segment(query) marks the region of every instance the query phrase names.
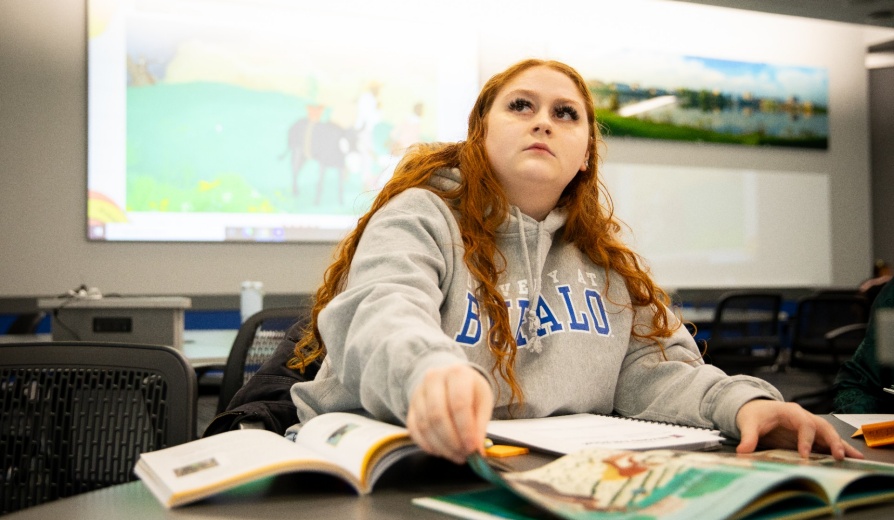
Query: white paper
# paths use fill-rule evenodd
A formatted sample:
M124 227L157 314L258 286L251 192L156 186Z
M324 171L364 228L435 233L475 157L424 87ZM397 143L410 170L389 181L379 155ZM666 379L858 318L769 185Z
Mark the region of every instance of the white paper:
M864 424L870 424L880 422L894 421L894 414L832 414L833 416L846 423L856 428L860 428Z

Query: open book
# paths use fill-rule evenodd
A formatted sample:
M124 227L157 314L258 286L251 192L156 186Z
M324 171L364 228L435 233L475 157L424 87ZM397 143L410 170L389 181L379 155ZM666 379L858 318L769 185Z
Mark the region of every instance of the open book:
M590 447L635 450L657 449L661 448L687 450L699 450L717 448L724 439L719 432L712 430L639 420L616 416L581 413L577 414L531 419L501 420L491 420L486 431L493 441L521 445L555 454L566 454Z
M313 418L301 427L294 442L273 432L253 429L231 431L152 452L141 454L134 471L164 506L171 507L195 501L265 476L298 471L318 471L341 477L361 494L369 493L376 481L388 467L405 456L421 450L410 440L407 429L349 413L328 413Z
M688 452L669 450L633 451L591 448L562 457L537 469L521 472L497 473L481 456L470 457L470 463L477 473L498 486L488 490L438 497L414 499L415 504L463 518L554 518L545 513L572 520L687 519L712 520L758 518L764 519L809 518L836 513L850 507L894 500L894 465L849 459L836 462L831 456L817 455L805 460L792 450L773 450L751 454Z

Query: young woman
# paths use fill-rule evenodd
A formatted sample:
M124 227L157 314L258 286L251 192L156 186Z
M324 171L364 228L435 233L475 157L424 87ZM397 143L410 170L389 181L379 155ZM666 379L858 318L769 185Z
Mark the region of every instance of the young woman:
M704 362L692 337L668 309L669 297L655 284L640 258L620 241L620 227L598 177L600 137L587 84L575 70L559 62L525 60L488 80L469 117L468 140L459 143L416 146L407 154L366 215L343 243L316 296L311 331L299 341L289 367L297 370L325 356L316 379L293 385L291 392L300 422L322 412L362 409L383 420L405 422L414 440L427 451L460 463L472 452L482 451L487 421L492 418L524 418L583 412L606 413L713 428L740 439L739 452L750 452L761 444L798 449L805 457L814 446L829 451L837 458L860 454L844 443L829 424L794 404L784 403L778 391L760 379L728 375Z

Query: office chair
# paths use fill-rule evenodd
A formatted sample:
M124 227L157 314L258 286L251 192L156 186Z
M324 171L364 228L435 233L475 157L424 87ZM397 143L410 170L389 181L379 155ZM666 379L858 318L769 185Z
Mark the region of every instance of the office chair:
M833 412L836 390L833 384L835 378L841 365L852 356L864 339L868 327L868 323L856 323L835 328L824 335L827 347L828 364L821 365L824 370L821 371L823 387L815 391L794 396L789 400L799 404L804 408L816 414L825 414Z
M812 295L817 296L857 296L860 294L856 288L828 288L826 289L820 289L812 293Z
M781 295L777 293L761 292L736 292L723 295L717 305L711 328L705 360L730 374L751 373L761 367L767 367L776 365L782 341L779 326L779 317L782 301Z
M310 321L311 307L304 305L292 307L283 307L264 309L250 316L240 327L227 360L221 384L217 410L218 415L224 411L236 393L258 370L263 363L271 357L288 330L299 321Z
M830 332L844 326L868 323L870 308L868 300L861 296L853 295L842 295L818 294L801 298L798 303L797 310L792 323L791 351L788 363L788 367L814 372L824 376L835 375L843 362L850 358L859 342L853 343L838 342L835 350L830 349L837 343L830 343L826 336ZM843 336L844 341L852 336Z
M0 344L0 441L2 447L0 515L60 498L134 480L133 468L140 454L183 443L195 439L197 386L194 371L181 353L168 346L93 342L27 342Z

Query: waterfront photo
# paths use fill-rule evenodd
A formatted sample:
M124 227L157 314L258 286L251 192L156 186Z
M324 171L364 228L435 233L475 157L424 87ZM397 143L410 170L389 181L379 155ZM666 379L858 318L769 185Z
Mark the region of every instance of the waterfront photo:
M648 51L624 51L599 57L587 79L597 104L597 115L608 137L633 137L765 146L777 146L828 149L828 74L825 68L736 61L693 56L671 55Z

